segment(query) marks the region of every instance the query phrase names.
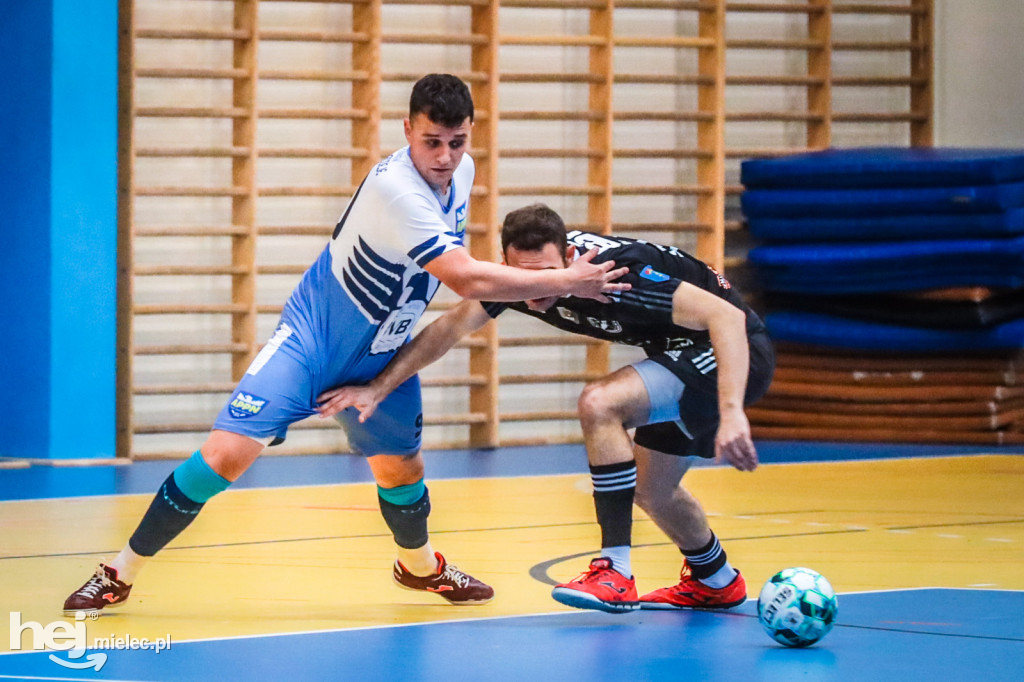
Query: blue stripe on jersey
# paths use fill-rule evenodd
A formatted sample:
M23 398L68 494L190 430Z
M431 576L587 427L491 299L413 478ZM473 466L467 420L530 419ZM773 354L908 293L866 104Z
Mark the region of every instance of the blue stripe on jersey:
M386 307L387 303L393 292L391 289L386 288L379 282L371 277L362 269L357 264L353 259L350 259L344 272L349 275L364 292L372 299L382 307Z
M418 255L434 246L438 241L440 237L439 235L435 235L428 240L411 249L408 253L409 257L416 261Z
M404 266L390 262L379 255L360 237L359 240L359 250L380 269L397 281L401 282L405 270Z
M387 280L393 285L401 282L401 277L386 269L380 266L381 259L378 255L374 261L370 258L375 255L372 251L365 253L357 247L353 252L356 264L369 276L380 283L381 288L388 288Z
M388 310L372 299L367 294L353 279L347 271L343 271L342 275L346 290L354 300L375 323L380 324L387 316Z
M394 281L390 283L382 282L377 279L381 274L388 275L388 273L380 270L372 264L356 249L353 253L354 258L350 258L347 269L355 279L366 286L368 292L380 301L385 302L391 297L398 282Z
M419 258L415 260L420 267L423 268L436 257L441 255L447 250L447 246L443 244L423 255Z
M482 306L490 317L495 318L505 310L508 308L508 304L501 302L481 302Z

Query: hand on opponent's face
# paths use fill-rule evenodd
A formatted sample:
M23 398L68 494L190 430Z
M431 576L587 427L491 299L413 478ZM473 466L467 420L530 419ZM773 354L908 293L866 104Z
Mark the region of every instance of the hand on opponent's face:
M509 266L534 270L546 270L567 269L572 275L570 284L574 287L569 293L575 296L597 300L604 303L611 302L606 294L627 291L631 288L630 284L616 281L628 272L628 268L615 268L614 260L595 265L591 262L597 254L597 249L592 249L574 260L575 247L569 245L564 258L555 243L545 243L542 248L534 250L522 250L509 245L505 253L505 261ZM547 311L560 297L560 295L525 301L530 309L540 312Z
M632 286L628 283L616 281L629 271L626 267L615 268L615 262L610 260L596 265L591 262L597 253L597 249L592 249L573 261L567 268L571 271L575 271L577 276L572 279L577 285L571 293L579 297L593 299L603 303L612 301L606 294L628 291Z

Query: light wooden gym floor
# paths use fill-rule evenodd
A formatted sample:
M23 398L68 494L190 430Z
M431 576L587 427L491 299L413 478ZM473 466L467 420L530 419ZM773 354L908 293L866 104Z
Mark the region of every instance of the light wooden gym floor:
M88 636L172 637L169 651L110 651L101 671L61 668L45 652L0 654L0 676L46 679L423 679L455 674L467 679L574 679L665 679L694 673L704 679L790 679L796 670L810 679L906 679L905 666L942 680L958 669L970 679L1008 679L1024 662L1024 462L1018 450L986 455L966 448L848 447L762 443L765 464L751 475L712 465L692 469L685 481L703 503L732 563L744 573L752 599L766 579L785 566L809 566L828 576L841 598L838 625L828 637L810 650L786 650L772 643L753 618L753 600L730 613L638 613L622 616L570 610L550 600L550 586L578 574L600 547L583 451L573 446L481 452L427 453L432 544L462 569L494 585L497 597L485 606L453 608L438 597L399 590L390 580L393 546L362 461L355 457L264 458L233 488L212 500L189 529L145 567L126 606L87 624ZM123 545L174 462L149 462L120 468L0 470L0 590L0 602L26 622L63 621L62 600ZM633 567L640 592L676 582L682 558L640 510L635 511ZM10 637L2 638L0 652L11 652Z

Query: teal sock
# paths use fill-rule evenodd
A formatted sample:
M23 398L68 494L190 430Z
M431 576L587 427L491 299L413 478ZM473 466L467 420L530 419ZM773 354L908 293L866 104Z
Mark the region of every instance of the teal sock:
M401 506L405 506L413 504L419 501L422 497L426 489L423 478L412 484L390 488L384 488L378 485L378 494L380 498L394 505Z
M175 483L184 495L198 503L204 503L230 486L231 482L217 474L206 462L202 457L201 452L197 450L191 457L176 468L173 473Z

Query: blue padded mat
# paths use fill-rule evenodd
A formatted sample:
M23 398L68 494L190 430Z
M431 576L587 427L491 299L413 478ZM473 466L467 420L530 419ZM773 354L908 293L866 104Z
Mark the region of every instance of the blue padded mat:
M871 350L889 350L923 352L932 351L1003 350L1024 348L1024 317L989 328L965 330L931 329L877 323L803 312L777 312L768 314L765 319L770 334L775 341L784 341L830 347Z
M1024 233L1024 208L1015 208L1003 212L970 214L916 214L912 215L820 218L757 218L748 221L751 234L759 239L772 242L819 241L969 238L996 237Z
M847 276L827 277L823 275L806 273L787 276L759 275L763 288L767 291L783 293L828 295L911 292L964 287L1019 288L1024 285L1024 277L1018 274L1004 272L986 271L976 268L969 271L938 271L932 270L904 273L873 273L866 275L859 273Z
M993 294L981 300L936 300L896 294L880 293L862 295L766 294L766 303L772 309L815 313L903 326L940 328L945 329L969 329L987 327L1024 317L1024 289Z
M1003 149L915 148L872 147L848 149L832 149L772 159L746 160L741 167L741 181L747 188L840 188L953 186L1004 183L1024 180L1024 150Z
M972 240L945 240L922 242L897 242L759 246L749 252L748 257L765 291L818 294L889 292L970 286L1016 288L1024 285L1024 236L1010 239Z
M1018 273L994 271L977 267L967 270L945 269L941 270L931 269L907 272L882 272L838 274L829 272L756 273L764 291L784 293L826 295L909 292L964 287L1018 288L1024 286L1024 276Z
M838 244L801 244L765 245L756 247L749 252L749 262L759 266L783 266L792 267L823 266L828 267L850 265L857 267L869 267L874 264L912 267L916 264L933 263L940 265L953 261L962 263L975 259L993 266L1024 263L1024 236L1007 239L984 239L940 240L905 242L857 242Z
M784 218L828 217L850 217L940 213L976 213L997 212L1024 205L1024 182L988 185L945 187L871 189L802 189L798 190L764 189L747 190L740 198L744 215L751 219L767 217Z

